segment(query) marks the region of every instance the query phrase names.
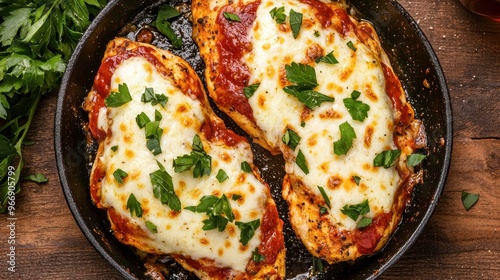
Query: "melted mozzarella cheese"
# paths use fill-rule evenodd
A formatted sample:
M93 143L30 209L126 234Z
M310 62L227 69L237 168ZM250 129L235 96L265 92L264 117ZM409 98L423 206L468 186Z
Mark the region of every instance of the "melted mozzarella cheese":
M298 1L274 0L263 0L257 11L257 16L249 35L254 48L244 58L251 71L250 84L260 83L259 88L249 100L257 124L265 133L268 140L274 142L275 146L283 145L281 139L287 127L294 130L302 138L298 147L294 152L295 157L300 149L304 155L310 171L307 175L292 161L287 161L287 172L297 175L312 192L321 197L317 186L323 186L331 202L329 213L330 221L341 229L354 230L357 223L339 211L346 205L356 205L368 199L371 211L367 216L389 211L392 205L395 192L399 184L399 176L395 168L373 167L373 160L377 154L389 149L396 149L393 139L393 125L394 121L392 105L385 91L385 80L380 61L352 32L344 38L332 29L323 28L310 7ZM313 90L335 98L335 102L324 102L320 107L313 110L302 125L301 115L304 105L281 89L286 85L279 83L286 77L285 66L293 62L308 64L314 66L319 86ZM270 12L273 8L283 6L288 19L290 9L303 14L303 22L298 37L294 40L291 30L284 25L280 27L271 16ZM338 156L333 153L333 143L340 139L339 125L347 121L353 127L357 136L353 141L352 147L346 155ZM362 93L358 100L369 105L368 118L361 122L353 120L343 103L343 98L350 98L354 89ZM309 58L319 52L323 57L332 51L339 64L316 63ZM361 178L359 187L353 180L354 175ZM358 49L354 51L347 45L350 41Z
M237 271L244 271L254 248L260 244L261 236L260 227L257 231L246 247L239 242L240 230L231 222L223 232L216 230L202 231L203 221L209 217L203 213L196 213L183 209L179 214L173 211L154 196L149 174L159 170L157 161L161 163L172 177L174 189L182 204L182 207L198 205L202 196L213 195L220 197L224 194L230 198L232 193L243 196L240 200L230 202L237 221L246 222L262 218L266 200L266 187L251 174L242 171L240 165L242 161L252 162L252 154L248 143L240 143L235 148L207 141L199 131L202 124L205 120L202 105L198 100L183 93L173 85L171 81L158 73L153 65L143 58L135 57L123 61L117 68L112 77L111 91L117 91L119 84L126 83L132 96L132 101L118 108L108 108L107 116L102 110L98 119L104 118L108 120L109 129L107 138L104 142L104 151L100 159L105 165L105 175L101 187L101 203L108 208L114 208L123 217L142 228L148 236L143 241L150 252L168 254L182 254L195 260L203 258L214 259L219 267L230 267ZM210 175L195 179L191 170L180 173L174 173L173 164L174 158L191 153L193 137L197 134L201 137L205 151L212 157L212 170ZM163 115L159 125L163 130L161 141L162 153L155 157L146 145L145 131L136 124L136 116L143 112L153 121L156 109ZM153 88L156 94L165 94L169 99L164 109L161 105L141 102L141 96L147 88ZM127 206L127 201L132 192L141 204L143 211L141 219L131 214ZM129 174L120 185L112 175L118 168ZM220 168L230 177L220 184L215 176ZM146 225L146 220L157 226L157 233L151 232ZM114 152L112 147L118 147Z

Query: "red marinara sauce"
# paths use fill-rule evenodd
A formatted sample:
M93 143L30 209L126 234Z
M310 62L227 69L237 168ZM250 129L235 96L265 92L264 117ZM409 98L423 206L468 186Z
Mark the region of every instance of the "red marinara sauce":
M362 229L355 231L354 240L359 253L364 254L372 254L376 248L382 236L383 231L386 229L389 224L391 217L391 213L381 213L374 217L370 225Z
M250 51L252 47L250 39L248 36L249 31L256 17L256 11L260 4L260 0L243 6L227 6L220 10L215 23L220 27L219 37L217 41L217 48L219 55L219 61L217 66L217 71L218 75L215 80L217 95L217 102L227 107L231 107L249 119L254 121L253 111L249 104L247 99L244 94L244 89L248 84L250 77L250 73L248 68L242 60L244 54ZM240 22L232 21L227 19L223 16L224 12L232 13L238 15L241 20Z
M210 141L221 141L228 146L234 146L242 142L248 142L246 138L235 133L231 130L226 128L223 122L215 122L208 119L201 125L201 130L204 136Z
M412 108L407 103L403 103L403 95L404 93L401 89L401 85L399 80L393 72L391 68L383 63L382 64L383 70L386 81L386 85L385 86L387 95L390 99L394 109L396 112L398 117L396 120L396 127L402 129L408 126L414 117Z

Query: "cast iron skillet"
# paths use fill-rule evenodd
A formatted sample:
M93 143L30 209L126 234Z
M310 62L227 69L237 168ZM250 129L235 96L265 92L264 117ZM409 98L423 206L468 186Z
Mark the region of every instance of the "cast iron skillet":
M315 279L374 279L399 259L402 255L417 239L433 212L444 187L451 157L452 135L452 121L449 95L445 79L437 58L429 43L416 23L395 0L352 0L351 2L361 17L373 23L391 60L396 73L400 78L418 118L424 122L428 139L428 155L422 167L424 171L424 183L415 187L411 205L406 209L401 224L384 249L375 255L363 258L351 263L343 263L327 267L325 272L315 275ZM60 179L68 205L76 221L86 237L99 253L127 279L146 278L143 263L130 248L119 243L112 234L104 212L95 207L90 199L88 172L91 160L86 138L82 126L87 118L81 107L82 102L91 86L107 43L118 34L125 35L122 28L130 22L139 22L148 12L155 11L160 5L159 1L146 0L136 1L117 0L109 3L93 22L79 43L69 63L60 88L55 121L55 149ZM285 226L287 245L287 279L304 279L311 264L311 257L292 233L290 226ZM283 204L280 191L283 172L281 159L272 157L261 148L254 144L255 161L273 190L273 195L279 204ZM192 275L168 263L174 275L170 279L191 279ZM188 61L194 65L199 74L204 66L197 58ZM222 116L236 133L243 133L226 116ZM282 218L286 221L286 205L280 207ZM181 28L185 39L189 40L190 30ZM157 46L168 47L168 42L159 40ZM192 56L189 50L183 49L178 54Z

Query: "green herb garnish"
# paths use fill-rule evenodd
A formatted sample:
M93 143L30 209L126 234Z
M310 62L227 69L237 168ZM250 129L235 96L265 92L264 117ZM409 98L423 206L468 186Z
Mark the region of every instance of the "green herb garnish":
M305 174L309 174L309 171L307 162L303 153L299 148L299 151L296 159L296 163Z
M145 103L149 103L149 102L153 105L159 104L163 107L165 107L167 102L168 102L168 97L163 94L155 94L153 88L146 88L145 91L141 97L141 101Z
M117 145L113 146L110 148L113 152L116 152L117 151L119 146Z
M179 16L180 14L176 9L171 6L167 5L163 5L159 10L157 17L153 24L161 33L165 35L171 44L174 49L180 49L182 45L182 38L179 36L177 36L173 29L169 20Z
M253 171L250 165L247 161L245 161L241 163L241 168L244 172L249 173L253 172Z
M347 42L347 45L351 50L356 51L357 49L354 45L352 41Z
M351 98L347 98L343 99L343 102L348 111L353 119L356 120L360 121L364 121L364 119L368 117L368 114L367 114L370 109L369 105L357 100L360 96L360 92L355 90L351 93Z
M359 186L361 178L358 176L354 176L351 178L353 178L357 186L358 185Z
M113 172L113 176L118 183L120 184L124 184L124 183L123 179L127 177L128 175L128 173L120 169L118 169Z
M256 83L248 86L244 88L244 93L246 98L248 99L252 97L260 85L260 83Z
M283 143L284 143L289 146L292 150L295 150L301 139L301 137L294 131L290 129L287 129L287 130L283 136L282 139Z
M241 20L239 16L233 13L225 12L223 13L224 19L225 17L228 21L241 22Z
M409 166L413 167L421 163L426 157L426 156L422 154L414 153L415 154L411 154L407 157L407 161Z
M118 87L118 92L112 92L106 97L105 101L105 105L108 107L114 108L119 107L131 101L132 99L131 95L128 88L127 84L119 84Z
M216 179L217 179L219 183L221 183L228 179L228 175L227 174L223 169L219 169L218 174L217 172Z
M333 54L333 51L324 56L320 57L315 60L316 63L320 63L321 62L329 64L335 64L339 63Z
M162 204L167 205L173 210L179 212L181 211L181 203L175 191L171 175L165 170L164 166L157 162L160 169L150 174L150 180L152 184L153 188L153 193L155 198L159 199Z
M235 224L240 230L241 231L240 236L240 243L243 245L247 245L250 239L254 236L255 232L255 231L260 225L260 219L257 219L246 223L237 221Z
M140 114L136 116L136 122L139 127L141 129L145 127L147 123L151 122L150 118L143 112L140 113Z
M366 199L361 203L354 205L344 205L344 206L341 210L341 212L351 218L352 220L356 221L360 215L364 215L370 212L370 209L368 200Z
M173 164L175 173L185 172L183 171L190 170L193 166L193 178L200 178L204 175L210 176L211 170L211 156L207 154L204 150L201 140L200 136L196 134L193 139L192 150L190 154L183 155L176 158Z
M225 230L228 222L234 221L234 215L229 201L225 194L220 197L222 198L218 198L212 195L208 195L201 198L200 203L196 206L189 206L184 209L192 211L196 213L206 213L209 217L203 221L204 225L202 228L204 230L210 230L217 229L221 232ZM225 216L221 215L224 214Z
M306 64L292 62L290 65L285 65L286 74L286 78L291 82L296 84L304 89L312 89L319 85L317 81L315 69L311 66Z
M127 201L127 206L126 204L127 209L129 209L131 216L133 216L135 212L135 215L137 217L142 217L143 211L141 207L141 203L138 201L133 193L131 193Z
M324 266L323 261L319 258L313 257L312 260L312 275L314 275L318 273L320 273L324 271Z
M234 201L240 200L239 199L243 196L236 194L232 194L231 200L232 199Z
M294 38L297 38L301 28L303 16L303 14L296 12L292 9L290 11L289 17L290 15L290 24L292 32Z
M472 206L476 204L476 203L479 199L479 194L470 193L465 191L462 191L461 197L462 203L465 209L466 210L468 211Z
M275 23L281 24L285 23L286 19L286 14L284 13L285 9L285 7L283 6L279 8L275 7L270 11L270 13L271 17L277 22Z
M334 153L337 155L345 155L350 149L352 147L353 139L356 138L356 134L353 128L348 122L345 122L339 126L341 137L338 141L334 142Z
M257 246L253 252L252 250L252 260L255 262L261 262L265 260L265 257L259 253L258 248Z
M157 226L151 222L150 221L146 221L145 223L147 228L153 233L157 233L158 232L157 230Z
M374 159L373 163L375 167L379 167L382 166L387 169L388 168L389 168L394 164L401 153L401 151L397 149L398 150L390 150L384 151L376 156Z
M44 183L48 182L48 178L44 175L40 173L35 173L37 174L33 174L26 176L22 177L22 180L27 181L29 181L37 183Z
M295 97L302 103L312 110L320 106L324 102L333 102L336 100L332 97L330 97L315 91L311 90L303 90L298 86L288 86L282 89L287 93Z
M366 217L362 217L360 221L357 223L356 228L360 229L364 228L368 226L372 223L372 218Z
M323 187L319 186L317 186L325 202L329 209L330 207L331 209L331 204L330 200Z
M150 122L146 123L145 128L146 135L147 141L146 145L147 147L155 156L161 153L162 153L161 145L160 144L160 140L163 133L163 129L159 127L160 123L159 121L153 121L155 122Z

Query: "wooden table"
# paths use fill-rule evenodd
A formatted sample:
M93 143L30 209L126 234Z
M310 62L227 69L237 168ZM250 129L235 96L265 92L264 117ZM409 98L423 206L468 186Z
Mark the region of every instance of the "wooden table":
M433 216L418 240L402 258L380 278L384 279L442 279L447 278L470 279L500 279L500 151L500 24L475 16L464 9L457 0L429 0L411 1L405 0L400 2L418 22L433 46L444 69L451 95L454 121L454 142L451 168L443 195ZM6 217L0 217L0 279L121 279L120 274L98 255L79 229L66 204L58 178L53 147L53 124L57 95L52 93L43 98L28 137L36 141L36 145L25 147L26 173L44 173L50 180L45 184L24 183L16 204L16 273L7 272L8 237L9 233ZM480 193L480 200L471 210L465 211L461 203L461 190Z

